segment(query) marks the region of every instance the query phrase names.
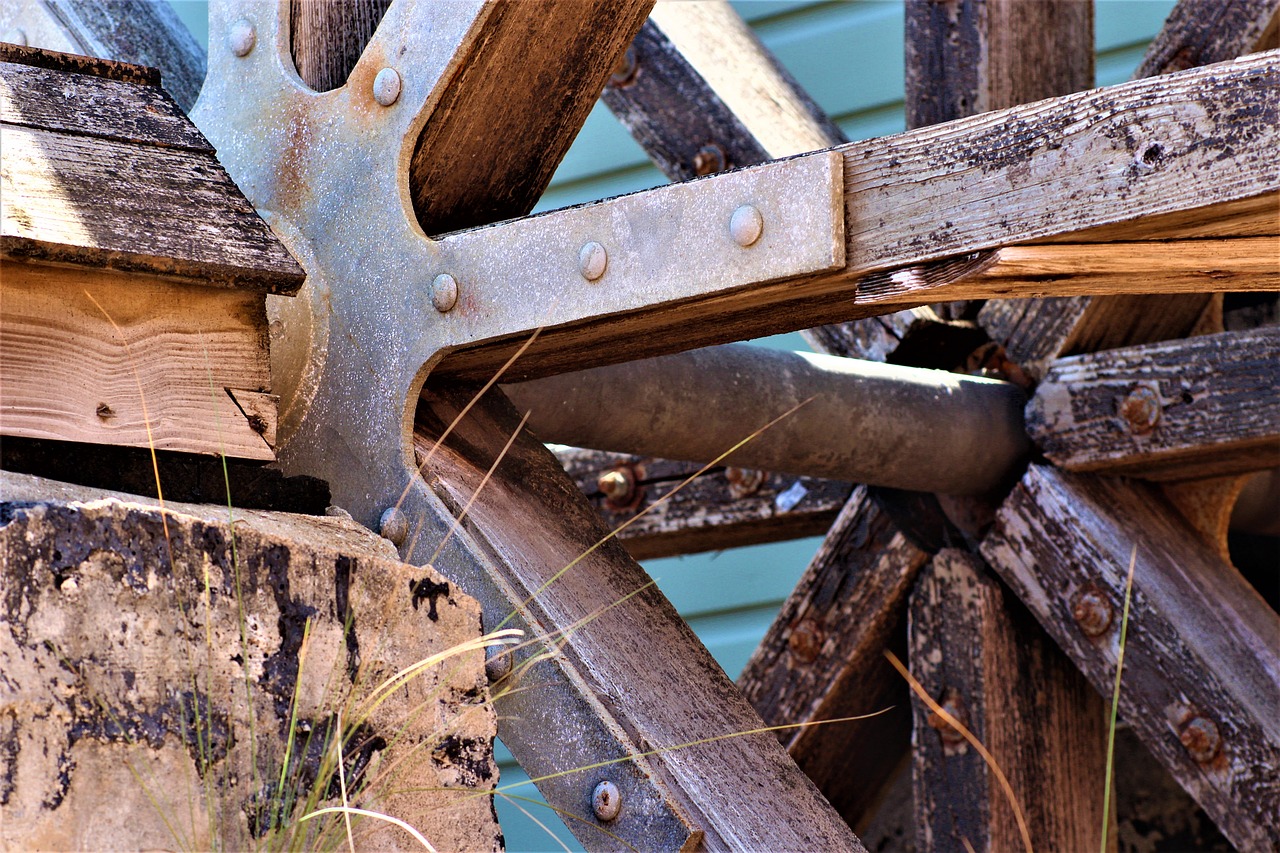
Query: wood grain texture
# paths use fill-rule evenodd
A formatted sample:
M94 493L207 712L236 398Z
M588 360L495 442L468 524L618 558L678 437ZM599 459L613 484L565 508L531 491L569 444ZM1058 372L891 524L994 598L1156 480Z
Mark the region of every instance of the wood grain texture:
M548 0L536 3L492 3L466 56L458 56L459 64L416 144L410 168L410 185L415 211L426 234L438 234L524 215L534 206L600 93L616 61L639 30L652 5L652 0L608 0L596 4L581 0Z
M908 593L929 555L912 544L870 498L865 487L859 486L845 505L831 531L737 681L743 693L769 724L810 722L876 712L892 706L893 710L861 721L778 733L799 765L852 825L867 817L905 747L908 724L906 686L883 658L883 650L898 643Z
M1210 4L1199 0L1181 0L1174 8L1161 31L1149 46L1142 62L1135 73L1135 78L1149 77L1222 61L1258 50L1275 49L1276 45L1276 20L1280 13L1280 4L1273 0L1219 0Z
M967 117L974 114L1089 89L1094 81L1093 4L1071 0L1045 0L1029 3L1018 0L973 0L944 4L929 0L908 0L905 26L907 127L916 128Z
M1000 511L996 525L983 543L982 553L1102 695L1109 695L1113 687L1127 569L1132 549L1138 547L1119 712L1157 758L1241 850L1272 849L1280 844L1280 791L1275 784L1275 769L1280 761L1280 659L1280 618L1248 583L1207 544L1154 488L1129 481L1076 476L1033 465ZM1098 603L1088 609L1107 618L1094 621L1095 637L1083 633L1073 614L1086 594Z
M296 70L304 82L316 92L329 91L343 85L390 4L390 0L290 0L290 47Z
M301 284L305 275L210 153L118 141L6 124L0 177L3 181L3 229L0 251L5 257L105 267L116 270L185 278L201 284L292 294Z
M275 457L263 434L275 420L259 411L259 421L246 415L226 389L254 398L259 409L270 408L271 401L255 395L269 387L265 308L260 294L163 282L92 270L81 270L4 262L0 268L4 309L0 330L0 430L4 435L173 450L267 460Z
M760 720L680 617L618 543L611 541L587 553L607 533L597 514L544 445L521 434L469 510L466 527L491 553L503 584L511 590L513 606L537 616L533 622L565 635L559 656L572 668L584 689L598 698L633 740L656 750L761 727ZM661 751L640 761L704 833L706 849L863 849L854 836L770 734L760 733ZM465 506L519 421L512 406L496 393L480 401L457 425L430 465L429 482L451 507ZM444 387L429 384L418 415L417 442L422 450L470 399L469 389ZM557 572L586 554L573 568L556 578Z
M1027 410L1027 430L1050 460L1067 470L1108 472L1161 480L1182 480L1221 476L1275 467L1280 458L1280 326L1225 333L1064 358L1053 363Z
M829 528L853 487L850 483L714 467L681 488L681 484L700 469L698 464L591 450L565 449L555 452L558 459L611 529L627 524L617 537L635 559L642 560L793 539L823 533ZM620 502L609 498L601 491L597 480L604 472L625 471L633 477L639 493Z
M934 699L962 722L991 753L1009 781L1025 817L1033 844L1048 850L1086 850L1095 848L1102 820L1102 798L1097 786L1105 771L1105 715L1101 699L1023 607L1006 596L979 556L961 550L944 549L923 569L911 597L909 616L910 671ZM966 840L976 852L1022 850L1022 840L1011 805L993 772L977 751L913 695L913 766L917 839L924 850L959 850Z

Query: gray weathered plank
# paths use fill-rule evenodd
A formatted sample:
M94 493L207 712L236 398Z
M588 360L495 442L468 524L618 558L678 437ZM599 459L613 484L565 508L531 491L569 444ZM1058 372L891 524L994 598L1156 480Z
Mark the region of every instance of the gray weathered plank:
M1159 75L1221 61L1257 50L1277 48L1277 19L1280 15L1280 3L1275 0L1219 0L1209 3L1198 0L1182 0L1174 8L1161 31L1148 47L1145 55L1134 76L1138 78Z
M1280 763L1280 660L1280 618L1248 583L1193 530L1155 488L1128 481L1072 475L1033 465L999 512L996 525L982 544L982 553L1103 696L1113 690L1128 563L1135 546L1137 555L1120 698L1121 715L1162 763L1240 849L1271 849L1280 844L1280 790L1275 783L1275 769Z
M343 85L390 4L390 0L293 0L290 4L290 50L298 74L307 85L319 92L329 91Z
M1280 459L1280 329L1274 326L1111 350L1054 361L1028 407L1027 429L1049 459L1061 467L1076 471L1101 471L1160 480L1200 479L1276 467Z

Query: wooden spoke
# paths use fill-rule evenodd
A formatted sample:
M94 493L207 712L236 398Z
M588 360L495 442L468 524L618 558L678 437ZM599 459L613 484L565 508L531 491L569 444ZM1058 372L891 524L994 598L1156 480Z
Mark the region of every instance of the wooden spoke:
M981 559L965 550L943 549L921 573L910 602L909 641L911 673L942 708L958 720L985 746L1008 781L1033 843L1063 850L1090 850L1097 845L1102 823L1102 799L1097 782L1105 772L1105 714L1100 698L1019 603L1009 601ZM1015 813L994 769L961 734L913 694L913 758L917 843L921 849L962 849L966 841L974 851L1011 851L1025 848Z
M1105 472L1161 480L1185 480L1219 476L1275 467L1280 461L1280 328L1264 327L1256 330L1223 333L1065 358L1052 363L1028 410L1028 430L1052 462L1068 470Z
M1148 48L1141 64L1135 74L1136 78L1148 77L1222 61L1254 51L1279 47L1277 27L1280 22L1280 3L1275 0L1225 0L1207 6L1197 0L1180 0L1170 15L1161 31Z
M1121 715L1156 756L1240 849L1267 849L1280 843L1280 793L1274 783L1274 769L1280 761L1280 724L1274 710L1280 706L1280 618L1245 580L1187 525L1180 514L1149 486L1097 477L1084 478L1033 465L999 513L996 526L981 546L983 554L1101 693L1108 696L1113 688L1128 563L1134 547L1137 553L1120 696Z

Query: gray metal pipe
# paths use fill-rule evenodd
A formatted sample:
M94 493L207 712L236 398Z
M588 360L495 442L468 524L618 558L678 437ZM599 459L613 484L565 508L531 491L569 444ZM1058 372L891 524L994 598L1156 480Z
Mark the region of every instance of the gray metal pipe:
M1024 391L1008 382L817 354L786 352L747 345L725 345L511 385L504 388L518 408L531 411L530 428L544 442L704 462L715 458L777 416L806 400L810 401L726 458L726 465L950 494L979 494L1003 485L1032 449L1023 422Z

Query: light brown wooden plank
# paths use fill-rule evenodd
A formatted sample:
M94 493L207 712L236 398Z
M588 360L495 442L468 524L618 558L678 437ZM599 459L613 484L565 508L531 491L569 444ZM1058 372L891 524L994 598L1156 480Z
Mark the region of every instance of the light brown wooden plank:
M1280 844L1280 794L1273 771L1280 759L1280 659L1280 618L1242 577L1213 550L1151 486L1099 477L1080 477L1033 465L1000 511L996 525L983 543L982 553L1103 696L1113 690L1127 567L1135 545L1137 558L1120 696L1120 714L1159 760L1240 849L1270 849Z
M275 458L271 447L225 389L265 391L269 383L265 309L258 293L159 282L112 273L4 262L0 327L0 432L6 435L173 450L267 460Z
M910 670L932 698L960 720L989 751L1009 781L1027 823L1032 842L1047 849L1088 850L1097 846L1102 822L1102 798L1096 782L1105 774L1106 728L1103 701L1021 605L1008 599L981 558L964 550L944 549L923 569L911 597L909 629ZM1023 849L1023 840L1007 797L985 758L913 694L913 762L917 837L923 850L961 849L966 839L975 851L1007 851Z
M1161 480L1185 480L1221 476L1275 467L1280 461L1280 327L1265 327L1255 330L1223 333L1065 358L1054 362L1028 407L1027 430L1049 459L1067 470L1108 472Z
M185 277L203 284L260 289L275 293L293 293L305 276L211 154L3 125L3 229L0 252L7 257L101 266L117 270Z
M889 780L905 745L909 726L906 687L881 654L901 636L906 600L919 570L929 556L909 541L869 496L865 487L858 486L846 504L823 545L803 575L738 680L744 695L770 724L808 722L875 712L892 706L892 711L863 721L783 732L778 735L800 766L851 824L863 820L874 806L878 793Z
M535 3L493 3L482 15L465 56L455 57L459 64L417 142L410 168L410 185L419 222L428 234L438 234L526 214L536 203L600 93L616 61L639 30L652 5L652 0L608 0L594 4L578 0L547 0Z
M657 750L761 727L757 716L678 615L618 543L610 541L555 578L607 533L585 498L545 447L528 435L519 436L469 512L465 527L491 554L499 580L514 598L514 605L549 630L569 632L558 656L572 668L583 692L594 696L632 741ZM769 734L761 733L670 749L637 761L652 773L653 782L705 835L706 849L862 849L854 835ZM429 481L451 508L465 506L519 421L514 409L498 394L480 401L457 425L429 467ZM469 390L431 384L418 414L417 445L423 451L470 398ZM588 796L600 774L588 773L550 781L552 786L578 785L580 797ZM571 760L575 749L547 750L538 760ZM539 689L533 678L526 689Z

